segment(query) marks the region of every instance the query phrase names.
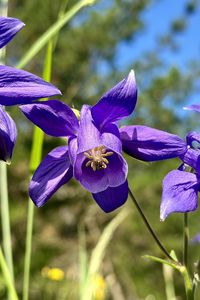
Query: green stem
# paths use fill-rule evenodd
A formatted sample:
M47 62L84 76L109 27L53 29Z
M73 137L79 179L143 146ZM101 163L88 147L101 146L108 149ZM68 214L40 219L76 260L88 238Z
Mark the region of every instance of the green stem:
M183 241L184 239L183 244L183 263L186 267L187 269L188 267L188 247L189 235L188 218L188 214L186 213L184 213L184 231L183 236L184 234Z
M180 271L184 279L185 287L186 294L187 298L187 300L194 300L194 296L192 282L187 269L185 266L181 266L183 267L180 267L179 271Z
M27 227L26 244L25 257L24 268L23 291L23 295L22 300L28 300L29 291L30 273L31 260L32 238L33 229L34 209L34 205L31 199L29 198L28 204ZM34 127L34 131L32 147L31 153L30 164L30 170L31 176L38 166L41 160L43 144L44 136L44 134L39 127ZM52 56L52 42L50 41L47 48L46 58L45 60L43 76L44 80L49 81L50 81L51 74Z
M34 211L34 205L31 200L32 199L29 199L28 204L27 224L26 245L25 257L24 266L24 270L23 289L23 294L22 299L24 300L28 300L29 288L30 271L31 259L32 240L33 225Z
M10 272L12 280L14 281L13 261L12 254L12 248L11 235L10 226L9 205L8 195L7 180L7 167L5 163L6 162L1 162L0 165L0 178L1 206L1 211L2 227L3 247L7 264Z
M58 20L37 40L26 54L17 65L17 68L24 68L33 57L48 43L48 41L52 39L66 23L84 7L94 4L97 0L81 0L76 4L68 11L64 14L62 18L58 18Z
M7 286L10 297L10 299L15 300L19 300L14 286L13 281L11 277L10 271L6 263L6 261L3 255L1 247L0 248L0 265L5 282Z
M129 194L138 211L144 222L151 235L158 246L165 256L169 259L173 261L175 260L173 259L165 248L160 241L156 235L147 219L142 210L140 206L130 189L129 187Z
M12 255L12 248L11 235L10 226L9 205L8 191L7 180L7 165L3 162L1 163L0 164L0 184L1 206L1 211L2 227L3 249L5 254L5 258L13 281L14 282L13 260ZM8 5L8 0L0 0L0 15L6 17L7 17ZM3 64L5 63L5 58L6 50L5 46L4 48L0 50L0 63Z

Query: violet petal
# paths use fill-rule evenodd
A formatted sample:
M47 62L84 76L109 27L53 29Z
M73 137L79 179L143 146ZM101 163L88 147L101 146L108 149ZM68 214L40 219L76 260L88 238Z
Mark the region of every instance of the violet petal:
M61 186L69 181L73 177L73 172L71 164L69 159L68 150L67 146L60 146L49 152L47 156L43 160L35 172L31 181L29 190L30 198L32 199L36 206L40 207L44 205L49 199Z
M190 212L196 210L198 205L198 192L199 184L197 180L197 175L187 172L177 170L173 170L167 174L163 181L163 189L161 207L160 212L160 216L161 220L165 220L168 215L175 212L179 212L183 213L186 212Z
M189 110L193 111L200 112L200 105L196 104L195 104L188 106L184 107L185 110Z
M130 115L133 111L135 107L137 99L137 90L134 72L133 70L129 73L128 77L121 81L104 95L102 97L97 104L93 106L91 111L93 118L98 126L102 128L106 124L117 121L121 119Z
M17 135L17 131L15 123L11 117L9 115L0 104L0 160L2 160L8 162L11 160L13 150L16 140Z
M0 65L0 104L8 106L19 104L26 104L30 102L39 98L43 98L61 94L59 90L51 84L46 82L39 77L28 72L21 70L16 69L11 67Z
M80 123L77 140L78 144L78 149L77 153L82 153L89 150L99 146L101 145L100 137L100 133L99 129L95 126L93 119L91 115L91 107L87 105L83 105L80 116Z
M126 162L121 155L121 151L122 147L121 142L119 138L119 133L118 129L115 124L110 124L105 127L105 132L101 133L95 125L91 115L91 107L84 105L81 111L80 125L78 133L77 142L73 139L69 141L70 156L72 161L74 162L74 176L83 186L86 189L93 193L96 193L105 190L109 186L111 187L121 185L126 180L128 168ZM101 150L96 149L102 146L105 147L107 152L114 152L111 156L106 157L108 164L106 168L98 169L94 171L90 165L86 166L89 160L84 153L89 151L93 149L94 153Z
M200 150L196 150L191 148L188 148L186 152L182 155L180 157L184 163L192 168L197 172L200 173Z
M187 144L191 147L197 149L195 148L200 148L200 133L193 131L191 132L189 132L186 137Z
M72 136L76 134L79 126L77 118L73 112L70 107L60 101L54 100L47 100L49 101L35 103L31 104L23 105L19 106L21 110L29 120L42 129L46 134L58 137Z
M168 133L160 130L144 126L137 125L139 126L125 126L120 129L120 135L124 151L131 156L138 159L145 161L156 161L170 158L177 157L185 153L187 149L187 145L185 141L179 137L173 134Z
M19 20L14 18L2 17L0 17L0 48L1 48L7 44L17 33L25 24Z
M109 187L104 191L97 193L93 193L92 195L94 199L104 212L108 213L114 210L123 205L126 201L128 197L128 184L126 180L122 185L115 187Z

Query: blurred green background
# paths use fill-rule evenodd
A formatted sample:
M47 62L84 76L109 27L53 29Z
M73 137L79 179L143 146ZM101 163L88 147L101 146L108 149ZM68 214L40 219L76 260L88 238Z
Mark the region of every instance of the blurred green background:
M200 124L199 115L181 110L184 105L198 102L200 71L200 39L199 35L200 17L200 2L193 0L175 1L157 0L99 0L97 4L83 10L59 32L53 56L52 81L64 94L59 99L79 110L83 103L94 104L102 94L127 75L131 68L135 70L139 93L138 102L134 113L125 123L132 124L143 124L184 136L188 131L198 129ZM79 251L80 241L78 233L80 227L85 228L87 253L89 255L96 244L104 227L121 210L108 214L103 213L93 200L89 193L73 180L61 188L44 207L35 210L30 290L30 300L40 299L51 300L78 299L79 265ZM129 199L126 204L130 214L115 232L101 265L101 273L107 287L107 299L120 300L162 300L166 298L162 266L141 257L146 254L163 256L150 236L132 203ZM18 125L18 138L13 157L12 164L8 168L8 178L11 216L11 224L16 281L19 294L21 295L25 244L29 175L29 164L33 127L15 107L8 110ZM162 180L168 171L178 167L180 163L177 159L149 164L139 162L126 156L129 166L129 184L153 227L168 250L174 249L181 260L182 253L182 230L183 216L179 214L172 215L164 222L159 222L159 210L162 188ZM27 25L7 47L7 64L14 66L43 32L56 21L61 8L69 9L78 1L48 0L9 0L9 15L20 19ZM25 68L41 77L45 54L44 48ZM191 237L200 231L199 219L200 211L189 214L189 220ZM174 273L174 281L177 300L185 299L183 284L179 274ZM45 136L43 155L65 141ZM65 276L60 282L50 278L44 268L54 268L62 269ZM194 264L199 257L200 246L190 246L190 269L194 271ZM0 299L5 300L6 290L2 278L0 276Z

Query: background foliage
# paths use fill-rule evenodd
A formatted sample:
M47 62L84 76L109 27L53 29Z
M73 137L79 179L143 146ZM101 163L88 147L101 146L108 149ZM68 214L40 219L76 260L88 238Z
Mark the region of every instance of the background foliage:
M154 49L144 42L149 29L143 15L153 6L159 5L163 1L137 0L101 0L93 7L85 9L62 30L56 39L53 58L52 81L64 93L60 100L78 109L85 103L94 104L104 92L125 76L131 68L135 69L139 91L139 99L135 112L127 122L131 124L144 124L184 136L188 130L196 129L199 125L198 116L181 111L183 106L199 92L199 58L191 57L183 68L175 62L169 64L164 58L167 52L169 57L175 52L181 54L180 38L184 38L188 27L193 17L200 14L198 1L189 0L182 2L182 15L172 20L167 31L156 37ZM103 228L118 212L106 215L95 204L88 193L73 181L61 188L44 208L36 209L34 228L30 299L78 299L77 289L79 278L79 251L80 241L78 233L81 226L85 228L86 236L86 247L88 254L96 244ZM165 299L164 283L161 266L141 258L145 254L161 255L149 236L130 201L126 205L131 213L117 230L106 252L106 256L101 267L101 273L105 279L108 287L108 299L121 300L144 299L148 300ZM174 160L152 164L145 164L127 157L129 165L129 183L150 221L168 249L175 249L178 255L181 256L182 238L182 215L171 215L163 224L159 220L159 210L162 179L169 170L178 167L180 161ZM28 164L30 153L32 127L19 112L16 107L8 109L18 125L19 136L12 163L9 169L9 186L15 269L18 290L20 291L23 266L24 240L26 227L28 175ZM7 64L15 65L35 41L49 26L55 22L62 7L68 9L77 1L25 0L9 0L9 16L17 17L27 25L8 46L7 57ZM119 55L119 47L125 45L132 54L137 48L137 44L141 35L144 41L139 58L131 59L122 66L123 57ZM25 69L41 76L45 51L41 51ZM65 278L61 281L53 281L45 275L44 267L60 267L65 273ZM190 215L191 236L199 232L199 211ZM61 144L65 141L45 136L44 155L57 144ZM184 291L178 274L174 274L177 299L184 299ZM198 258L199 246L191 246L190 255L193 264ZM5 288L3 282L0 288L0 298L5 298ZM155 18L152 22L160 26Z

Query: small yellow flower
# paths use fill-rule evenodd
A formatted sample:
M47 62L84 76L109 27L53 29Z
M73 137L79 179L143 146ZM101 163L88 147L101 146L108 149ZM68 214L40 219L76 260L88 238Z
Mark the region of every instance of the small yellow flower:
M99 274L95 274L95 276L94 276L92 281L93 287L93 296L94 300L104 300L106 296L106 282L103 277Z
M65 275L64 271L62 269L58 268L54 268L44 267L41 272L41 273L44 278L48 278L49 280L56 281L62 281L64 279Z

